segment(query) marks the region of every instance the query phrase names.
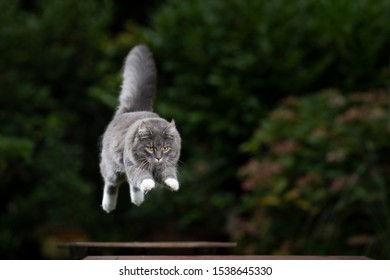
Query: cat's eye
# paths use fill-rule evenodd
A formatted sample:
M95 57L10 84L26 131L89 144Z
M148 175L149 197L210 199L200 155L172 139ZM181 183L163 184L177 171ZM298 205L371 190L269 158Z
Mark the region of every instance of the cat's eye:
M153 153L155 149L155 148L151 146L147 146L149 147L146 147L146 150L151 153Z
M162 152L166 153L167 152L170 150L170 147L166 146L164 146L161 148Z

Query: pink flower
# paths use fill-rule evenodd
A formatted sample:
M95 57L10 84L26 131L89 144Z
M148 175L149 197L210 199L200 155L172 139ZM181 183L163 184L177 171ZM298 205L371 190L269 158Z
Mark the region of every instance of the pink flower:
M360 109L356 107L352 107L342 114L338 116L337 120L341 122L348 122L352 121L359 120L363 117L364 117L364 112Z
M298 145L296 141L292 140L286 140L278 142L272 146L272 148L273 152L279 155L287 155L293 153L298 147Z
M249 163L239 170L239 176L243 177L245 178L241 186L243 190L248 190L246 191L252 190L257 187L263 186L266 182L282 172L282 165L278 163L267 160L260 162L256 160L251 160Z

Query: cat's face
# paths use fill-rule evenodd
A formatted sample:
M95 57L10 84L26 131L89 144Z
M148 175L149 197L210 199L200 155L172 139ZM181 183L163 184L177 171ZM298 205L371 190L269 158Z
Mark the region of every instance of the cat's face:
M174 122L169 123L158 121L144 121L139 126L136 138L137 138L136 143L133 148L133 153L135 157L140 163L157 164L176 164L180 154L180 137L176 129Z

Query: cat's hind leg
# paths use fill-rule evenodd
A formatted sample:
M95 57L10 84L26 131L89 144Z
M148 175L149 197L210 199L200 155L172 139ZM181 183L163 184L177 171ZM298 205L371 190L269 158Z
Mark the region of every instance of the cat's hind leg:
M103 210L107 212L108 213L116 209L118 194L119 190L119 186L115 186L111 184L107 183L109 184L105 184L103 192L102 206Z
M100 164L101 171L104 181L104 185L102 203L101 205L104 211L108 213L112 211L116 208L119 189L119 186L121 182L120 178L119 178L117 173L110 168L102 161L101 166Z

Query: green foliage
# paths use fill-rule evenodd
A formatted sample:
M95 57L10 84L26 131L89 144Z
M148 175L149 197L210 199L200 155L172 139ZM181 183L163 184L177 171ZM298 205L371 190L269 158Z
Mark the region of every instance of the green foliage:
M91 184L81 174L84 163L83 158L85 154L96 153L97 144L91 149L81 146L88 137L88 119L88 103L87 86L98 81L99 72L94 66L100 55L99 44L104 35L110 12L110 5L104 1L43 1L34 1L29 9L23 9L20 1L0 1L0 51L1 55L0 64L1 71L0 84L1 91L0 98L1 107L0 116L0 174L1 178L0 193L2 200L0 219L0 249L2 258L34 258L41 257L37 248L42 229L52 226L69 227L84 227L91 223L91 217L88 216L93 200Z
M221 229L227 213L238 194L237 167L243 163L244 157L237 147L248 139L260 120L281 97L293 93L302 95L308 92L333 85L345 89L363 89L385 84L385 70L387 66L390 35L389 14L390 10L389 1L338 1L311 1L307 0L283 1L216 0L212 1L189 0L185 1L169 0L152 16L152 27L145 31L156 58L159 70L159 91L157 99L157 110L162 116L175 119L183 138L183 160L186 164L182 169L183 189L190 189L188 215L198 206L192 204L193 196L198 198L197 203L208 205L210 212L205 210L199 220L207 221L211 214L218 215ZM224 197L222 204L212 205L220 197Z
M335 91L327 91L303 98L290 97L268 115L251 139L241 147L250 154L252 159L241 168L242 188L247 193L242 196L241 217L233 234L240 239L246 252L266 254L347 254L366 255L376 258L389 258L390 248L385 241L389 239L390 224L388 218L390 213L389 164L387 158L390 151L389 135L390 131L389 108L389 96L384 92L357 93L345 96Z
M390 5L388 1L370 1L336 0L316 1L306 0L284 1L255 1L245 0L209 1L205 2L196 0L185 1L171 0L153 17L153 31L150 35L156 53L164 59L161 66L163 72L170 74L168 83L164 81L170 87L171 95L178 94L194 99L190 104L215 109L222 107L234 111L233 106L223 107L228 104L235 104L237 108L245 108L250 113L258 107L258 99L252 96L261 96L265 99L273 99L275 95L296 92L300 94L316 89L332 86L340 88L354 89L369 88L384 84L383 75L388 63L386 58L389 45L390 28L387 23L390 13ZM191 117L190 122L202 121L199 117ZM218 106L209 99L216 99L223 104ZM235 114L236 119L241 115Z

